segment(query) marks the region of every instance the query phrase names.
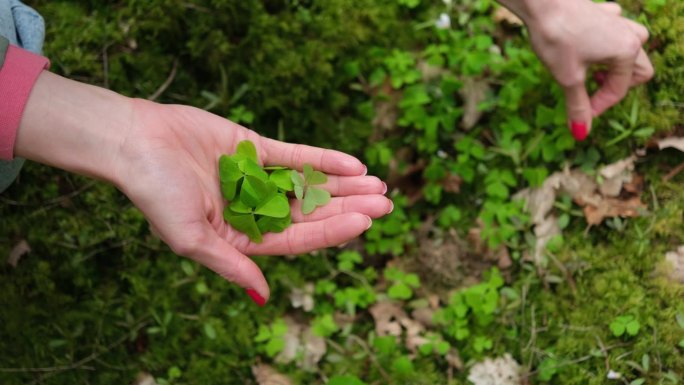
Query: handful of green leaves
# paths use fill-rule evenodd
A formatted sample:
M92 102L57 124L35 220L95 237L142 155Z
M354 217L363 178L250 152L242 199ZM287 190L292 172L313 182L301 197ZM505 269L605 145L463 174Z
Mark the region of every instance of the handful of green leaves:
M222 195L230 203L224 208L223 217L234 229L247 235L251 241L258 243L263 242L262 234L269 232L281 232L292 224L291 211L287 193L293 191L296 198L302 202L302 214L310 214L316 207L326 205L331 199L329 191L313 186L327 183L327 176L319 171L314 171L312 166L307 164L303 165L303 176L296 170L278 166L264 167L260 166L255 146L251 141L245 140L238 144L235 155L222 155L219 159L219 176Z

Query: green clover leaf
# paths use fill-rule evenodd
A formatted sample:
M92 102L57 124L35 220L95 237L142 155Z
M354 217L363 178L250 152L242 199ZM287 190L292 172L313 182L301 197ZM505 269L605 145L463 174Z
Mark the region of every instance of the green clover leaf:
M302 213L306 215L314 211L316 207L326 205L331 199L330 193L327 191L319 188L313 187L308 187L304 196L302 207Z

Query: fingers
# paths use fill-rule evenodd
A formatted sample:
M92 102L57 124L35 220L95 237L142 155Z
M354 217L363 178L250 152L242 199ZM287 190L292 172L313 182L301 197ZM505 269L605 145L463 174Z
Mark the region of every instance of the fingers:
M624 98L628 91L632 82L632 78L637 55L640 52L636 48L633 54L624 55L614 59L612 63L609 63L609 68L604 83L599 89L591 98L591 104L593 111L593 116L597 116L601 114ZM627 52L631 51L628 48Z
M566 108L570 125L571 133L576 140L581 141L587 137L591 129L592 113L592 107L590 99L584 84L584 82L564 88L566 103Z
M637 57L634 68L631 85L634 86L646 83L653 78L654 74L654 68L652 64L645 51L641 49Z
M370 194L385 194L387 191L387 185L381 180L374 176L351 176L353 177L335 176L328 176L328 182L320 186L321 187L329 192L334 196L344 196Z
M269 165L284 166L299 170L302 170L304 164L311 164L314 169L322 171L329 174L333 174L345 176L358 176L365 175L366 167L363 163L353 156L338 151L309 146L300 144L292 144L262 137L260 140L261 146L264 150L264 164Z
M187 254L192 258L215 272L227 280L236 284L246 289L247 293L258 305L263 306L270 296L270 291L266 280L263 274L257 265L249 258L235 249L232 245L218 235L214 229L207 225L203 235L202 241L197 243Z
M378 218L388 214L392 211L393 207L392 201L384 196L375 194L377 195L357 195L344 197L332 198L330 202L324 206L316 208L313 212L307 215L302 214L301 209L301 201L295 200L291 202L292 221L296 223L320 221L334 216L346 213L360 213L368 216L371 218Z
M370 227L372 221L368 216L358 213L346 213L318 221L294 224L281 233L269 233L264 235L264 240L262 244L249 243L244 250L246 254L255 255L269 255L300 254L323 248L340 245L358 236Z
M605 11L615 15L621 15L622 11L622 9L620 5L616 3L612 2L608 2L604 3L597 3L596 5L601 8Z

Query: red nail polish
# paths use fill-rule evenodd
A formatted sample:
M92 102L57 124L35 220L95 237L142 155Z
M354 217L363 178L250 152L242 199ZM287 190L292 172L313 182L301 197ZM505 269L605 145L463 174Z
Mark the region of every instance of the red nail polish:
M587 137L588 133L587 128L587 124L583 122L571 122L571 132L574 138L579 141L583 141Z
M246 292L257 305L261 307L265 305L266 302L264 298L257 292L253 289L249 288L250 289L245 289Z

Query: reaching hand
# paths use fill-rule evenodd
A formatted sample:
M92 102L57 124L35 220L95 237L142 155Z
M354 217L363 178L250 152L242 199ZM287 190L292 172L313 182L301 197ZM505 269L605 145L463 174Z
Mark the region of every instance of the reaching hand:
M529 8L538 7L535 11L523 16L529 29L532 44L538 55L564 89L570 127L575 138L579 140L585 139L591 129L592 118L596 117L624 98L629 88L643 83L652 78L654 70L642 46L650 35L645 27L622 16L620 6L614 3L594 3L589 0L569 0L547 1L532 0L527 2ZM586 75L591 65L605 66L606 72L597 72L601 84L599 90L590 97L585 86ZM517 0L508 0L503 3L515 3Z
M114 170L121 189L145 215L155 232L178 254L190 257L213 270L225 278L247 289L256 302L264 302L269 296L269 289L263 274L254 262L245 255L296 254L341 244L359 235L371 226L371 219L385 215L392 210L392 202L382 195L386 192L386 185L376 177L365 176L366 167L354 157L335 151L301 145L289 144L262 137L250 130L199 109L183 106L166 106L143 101L134 101L133 126L120 148L121 167ZM325 187L333 196L331 202L308 215L302 215L298 201L292 204L293 225L281 233L268 233L261 244L252 243L247 236L231 228L224 220L222 214L225 204L220 191L218 172L218 159L221 154L232 154L239 141L250 139L256 146L260 159L267 165L279 165L301 170L306 162L330 176Z

